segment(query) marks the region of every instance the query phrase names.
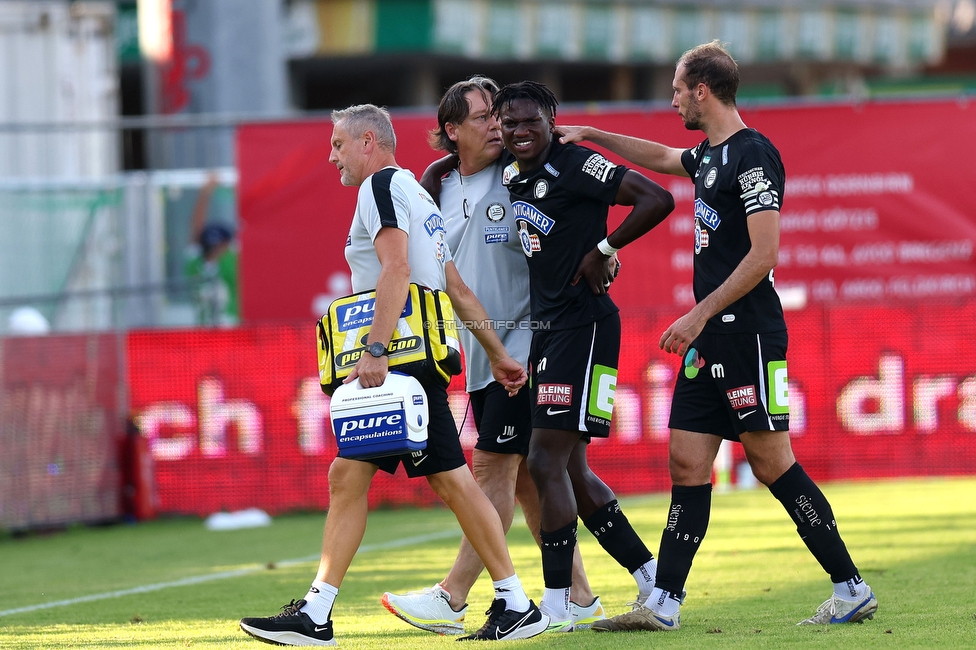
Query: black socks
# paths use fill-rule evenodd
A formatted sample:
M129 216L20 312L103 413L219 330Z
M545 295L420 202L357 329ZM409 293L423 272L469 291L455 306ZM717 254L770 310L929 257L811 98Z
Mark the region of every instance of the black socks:
M672 594L680 594L690 571L694 557L706 533L709 521L712 484L706 484L697 486L672 486L672 499L666 527L662 534L657 574L655 586Z
M577 524L575 519L572 523L554 532L548 532L540 530L544 584L547 589L558 589L572 587L572 575L573 559L577 538Z
M584 521L584 525L597 539L606 552L629 572L633 573L653 558L653 554L649 551L620 509L618 501L614 499L600 508Z
M796 524L798 533L808 548L830 577L833 583L843 583L858 576L858 572L838 531L830 505L823 493L798 463L794 464L768 488L774 497L781 502Z

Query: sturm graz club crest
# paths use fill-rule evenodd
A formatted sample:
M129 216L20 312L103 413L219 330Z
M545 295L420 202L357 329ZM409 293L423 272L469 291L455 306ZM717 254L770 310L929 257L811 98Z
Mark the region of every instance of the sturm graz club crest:
M493 202L486 208L486 215L489 221L496 223L502 220L505 215L505 208L501 203Z

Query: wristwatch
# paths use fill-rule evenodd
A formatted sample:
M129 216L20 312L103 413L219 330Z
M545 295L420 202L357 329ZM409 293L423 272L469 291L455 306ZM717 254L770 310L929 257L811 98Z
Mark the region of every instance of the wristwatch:
M378 358L388 354L388 351L385 345L379 342L374 342L368 346L367 350L372 356Z

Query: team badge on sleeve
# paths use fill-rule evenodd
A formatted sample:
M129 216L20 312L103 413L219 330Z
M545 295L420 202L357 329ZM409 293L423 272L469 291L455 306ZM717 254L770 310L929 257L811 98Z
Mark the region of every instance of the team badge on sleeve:
M738 180L742 192L739 196L743 201L747 214L764 209L779 209L779 196L778 191L768 180L762 167L755 167L739 175Z
M517 162L513 162L504 168L502 175L502 185L508 185L519 173L519 171Z
M613 173L617 166L598 153L594 153L587 158L582 167L582 171L605 183L612 178Z

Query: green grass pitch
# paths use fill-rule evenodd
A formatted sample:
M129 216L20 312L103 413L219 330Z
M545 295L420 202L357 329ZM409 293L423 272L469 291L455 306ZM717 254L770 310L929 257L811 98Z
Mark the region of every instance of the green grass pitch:
M976 646L976 478L836 483L823 486L857 565L880 599L878 616L862 625L794 626L830 595L830 582L802 544L782 507L763 489L714 495L711 525L690 575L680 632L601 634L586 631L508 643L518 648L714 648L743 647L952 648ZM320 513L278 517L269 528L209 533L198 519L168 519L131 526L76 528L61 533L0 539L0 648L269 648L243 634L236 625L239 617L271 615L291 599L303 597L315 570L324 517ZM429 586L444 576L455 555L460 532L447 509L406 509L372 512L364 545L341 589L334 616L339 647L373 650L448 648L456 641L416 630L387 613L378 601L384 591L402 591ZM610 613L619 613L636 593L632 578L605 554L589 534L581 530L580 541L591 582ZM542 591L539 553L523 524L516 523L508 537L514 562L529 595L538 601ZM651 548L656 550L667 511L666 496L622 499L626 514ZM479 628L492 595L490 581L483 575L469 597L468 630Z

